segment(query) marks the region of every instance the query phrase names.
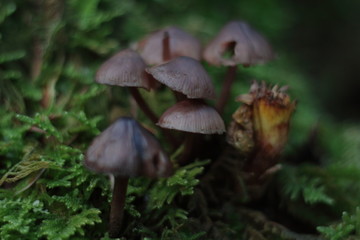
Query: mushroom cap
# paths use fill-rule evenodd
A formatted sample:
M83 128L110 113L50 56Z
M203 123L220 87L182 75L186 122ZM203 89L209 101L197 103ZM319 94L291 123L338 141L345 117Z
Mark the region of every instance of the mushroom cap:
M183 56L182 57L178 57L163 64L146 69L146 71L152 75L155 79L169 87L175 91L181 92L189 98L208 98L212 99L215 98L215 90L210 78L210 77L202 66L200 62L192 58Z
M145 69L146 65L144 61L139 54L135 51L130 49L126 49L119 52L103 63L98 70L96 74L95 81L102 84L114 85L128 87L141 87L147 89L151 87L150 81L146 75Z
M225 126L223 121L221 117L214 108L210 107L200 100L187 99L176 104L163 113L158 122L157 125L163 128L174 129L182 131L189 132L205 134L221 134L225 132Z
M232 21L225 25L218 34L206 47L203 53L203 58L212 65L222 66L234 66L238 64L250 65L261 64L273 59L275 55L270 45L262 35L249 26L246 22L240 21ZM229 58L223 57L224 53L229 50L233 50L234 54Z
M191 35L184 31L176 27L170 26L152 33L139 42L137 44L135 48L139 51L141 55L147 64L152 65L156 65L160 64L164 62L163 55L164 46L163 45L163 40L167 33L169 37L170 57L171 59L180 56L187 56L199 60L201 59L201 46L200 41Z
M86 157L84 163L86 167L95 172L101 173L112 174L116 176L125 176L130 177L142 175L149 177L163 177L168 176L171 172L172 166L167 156L163 151L159 143L153 135L139 124L133 118L124 117L117 120L99 135L93 141L86 153Z

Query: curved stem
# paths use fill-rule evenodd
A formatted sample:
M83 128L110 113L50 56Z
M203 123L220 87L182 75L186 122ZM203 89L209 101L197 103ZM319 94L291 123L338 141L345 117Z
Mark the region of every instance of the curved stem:
M222 112L223 113L225 106L230 96L230 91L233 83L235 79L236 75L237 66L229 66L227 70L227 71L223 86L220 96L220 97L217 103L216 108L221 116Z
M155 114L150 108L143 98L140 94L137 88L133 87L130 87L129 90L132 96L137 103L140 108L149 119L155 124L158 122L158 118Z
M135 100L140 108L149 119L155 124L157 124L158 120L158 118L155 114L150 108L139 92L137 88L131 87L129 89L132 96ZM164 135L169 141L173 148L176 149L179 145L179 144L176 138L166 129L161 128L162 131Z
M127 177L116 176L115 178L115 182L113 191L113 195L112 199L111 204L109 227L109 235L111 238L115 238L120 237L121 232L121 228L123 216L123 211L125 203L125 200L128 183L129 178Z

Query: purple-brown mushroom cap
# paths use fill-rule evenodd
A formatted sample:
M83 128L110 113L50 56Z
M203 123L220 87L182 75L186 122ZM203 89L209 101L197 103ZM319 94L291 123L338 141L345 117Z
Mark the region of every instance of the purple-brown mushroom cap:
M200 62L192 58L182 56L184 57L178 57L163 64L145 69L150 74L157 80L167 86L173 90L181 93L185 95L189 98L206 98L211 99L215 98L215 90L210 78L210 77L203 67Z
M182 131L189 132L205 134L221 134L225 132L225 126L223 121L221 117L214 108L207 105L202 101L199 100L187 99L176 104L170 108L161 116L157 125L163 128L174 129Z
M152 33L139 42L135 47L139 52L145 61L149 65L156 65L160 64L164 62L163 55L164 48L163 41L167 34L169 38L170 59L180 56L187 56L199 60L201 59L201 46L200 41L188 33L174 26L170 26Z
M145 72L146 65L144 61L139 54L135 51L130 49L126 49L119 52L103 63L98 70L96 74L95 81L102 84L114 85L126 87L141 87L146 89L150 89L151 85L150 81Z
M221 66L234 66L238 64L250 65L261 64L273 59L275 55L268 41L259 33L252 28L246 23L242 21L232 21L225 25L218 34L206 47L203 53L203 58L212 65ZM233 51L233 55L228 58L223 55L228 51Z
M172 166L167 156L162 149L159 143L152 134L133 119L128 117L124 117L119 119L111 125L98 136L93 141L86 153L84 164L86 167L95 172L100 173L111 174L117 176L132 177L136 176L159 177L166 177L171 174Z

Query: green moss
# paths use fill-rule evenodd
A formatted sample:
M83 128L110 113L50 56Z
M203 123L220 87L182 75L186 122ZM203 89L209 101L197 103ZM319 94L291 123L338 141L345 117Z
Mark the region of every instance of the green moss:
M223 154L219 157L210 155L220 146L209 145L207 157L183 166L176 166L171 178L154 180L135 178L130 180L125 207L124 239L251 239L316 239L321 235L330 240L359 238L360 175L359 160L359 125L334 122L322 109L308 79L312 79L298 66L296 57L281 44L293 22L292 14L295 9L280 1L261 3L257 1L230 1L226 4L218 1L158 1L109 0L31 1L7 0L0 3L0 217L0 239L109 239L107 232L111 188L107 177L91 173L83 167L84 153L92 140L116 117L133 114L158 137L166 150L172 149L158 128L130 103L128 91L119 87L112 88L94 83L94 75L99 66L107 57L137 41L146 34L160 27L176 24L207 42L227 20L245 18L278 45L279 59L266 65L247 68L239 67L239 74L232 90L232 98L246 92L253 77L274 84L289 85L291 97L300 100L291 125L291 132L285 156L286 164L269 184L263 199L250 203L242 173L238 168L246 159L238 153ZM171 92L161 87L157 92L140 92L159 116L175 102ZM219 94L226 69L205 64ZM231 122L231 115L239 104L229 101L224 116L225 122ZM311 136L315 128L318 140L315 145L311 145ZM174 163L183 148L171 157ZM301 155L305 152L307 145L310 149L310 155Z

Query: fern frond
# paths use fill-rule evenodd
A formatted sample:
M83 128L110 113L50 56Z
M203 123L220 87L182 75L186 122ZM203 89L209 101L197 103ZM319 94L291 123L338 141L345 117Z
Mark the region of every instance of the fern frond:
M360 238L360 207L358 207L353 215L346 212L343 212L342 219L343 220L339 223L328 226L323 226L317 227L317 229L326 239L333 240L338 240L347 239L351 237L354 237L354 239Z
M99 216L101 212L97 209L90 209L84 210L79 214L68 217L58 217L51 219L46 220L41 224L40 231L40 236L45 236L49 239L60 240L65 239L69 239L69 237L77 233L82 236L85 232L84 233L83 227L87 225L93 225L102 221Z

